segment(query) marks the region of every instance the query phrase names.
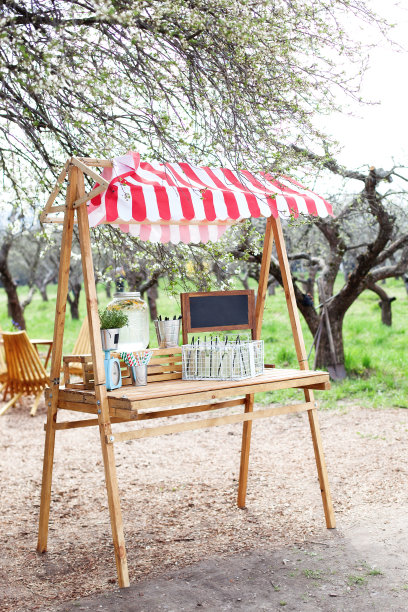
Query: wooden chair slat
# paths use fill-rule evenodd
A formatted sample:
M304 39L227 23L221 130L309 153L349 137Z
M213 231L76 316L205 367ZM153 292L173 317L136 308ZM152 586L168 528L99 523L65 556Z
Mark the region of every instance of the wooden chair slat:
M79 332L77 339L75 343L72 351L72 355L77 355L90 354L91 350L88 319L89 318L85 317Z

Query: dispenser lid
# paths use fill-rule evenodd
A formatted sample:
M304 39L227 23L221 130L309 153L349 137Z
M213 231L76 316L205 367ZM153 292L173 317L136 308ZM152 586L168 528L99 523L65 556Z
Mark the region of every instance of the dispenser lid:
M140 296L140 292L118 292L114 293L114 298L139 298Z

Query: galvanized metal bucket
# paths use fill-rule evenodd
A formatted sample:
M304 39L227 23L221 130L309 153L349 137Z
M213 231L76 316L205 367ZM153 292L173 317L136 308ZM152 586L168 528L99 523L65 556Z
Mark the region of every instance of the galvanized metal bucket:
M159 348L166 348L175 347L179 346L179 339L180 333L181 319L174 320L168 320L163 321L155 320L154 322Z
M119 328L114 329L101 329L102 350L106 351L107 350L115 350L118 348L119 338Z

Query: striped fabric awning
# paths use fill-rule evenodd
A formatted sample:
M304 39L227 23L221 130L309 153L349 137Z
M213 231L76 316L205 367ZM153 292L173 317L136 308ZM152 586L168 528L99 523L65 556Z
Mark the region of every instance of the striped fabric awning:
M102 195L95 196L88 204L88 210L90 226L109 223L145 241L179 243L194 243L218 240L229 226L251 217L297 217L301 214L324 217L333 213L329 203L294 180L287 177L273 178L266 173L254 174L244 170L238 171L222 168L197 167L185 162L175 163L142 162L138 153L131 152L113 160L113 168L104 168L102 175L110 184Z

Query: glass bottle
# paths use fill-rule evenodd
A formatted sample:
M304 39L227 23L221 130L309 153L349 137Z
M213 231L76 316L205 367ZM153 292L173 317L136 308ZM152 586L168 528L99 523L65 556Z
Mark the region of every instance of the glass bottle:
M148 305L140 296L140 292L122 292L114 294L114 299L106 306L110 310L118 310L124 312L128 317L128 324L124 327L120 329L118 351L131 352L146 349L149 343L149 320Z

